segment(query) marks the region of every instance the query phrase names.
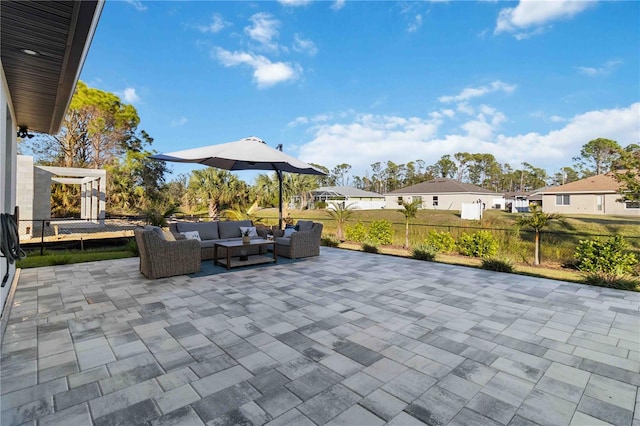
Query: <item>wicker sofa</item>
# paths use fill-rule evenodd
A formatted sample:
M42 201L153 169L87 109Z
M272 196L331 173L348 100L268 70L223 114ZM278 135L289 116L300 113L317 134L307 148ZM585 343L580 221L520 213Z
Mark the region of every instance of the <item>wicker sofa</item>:
M252 221L248 220L241 220L237 221L222 221L200 222L177 222L169 224L169 230L177 240L186 238L181 233L197 231L200 238L199 244L201 251L201 260L208 260L214 258L214 245L216 242L238 240L242 238L240 227L253 227ZM252 255L265 253L267 248L261 247L247 247L247 254ZM221 246L218 253L219 256L226 256L225 248Z
M140 272L150 279L154 279L194 273L200 271L201 262L200 255L200 246L196 240L175 240L171 241L172 237L165 235L160 228L152 227L134 229L134 235L138 248L140 260Z
M297 230L287 237L276 235L277 255L289 258L300 258L320 255L320 246L323 224L321 223L309 221L298 221L296 226Z

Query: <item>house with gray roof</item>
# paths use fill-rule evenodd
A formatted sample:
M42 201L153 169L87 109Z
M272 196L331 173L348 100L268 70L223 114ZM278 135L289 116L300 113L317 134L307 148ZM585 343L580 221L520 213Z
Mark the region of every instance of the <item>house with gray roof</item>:
M423 209L447 210L462 210L462 203L483 203L486 209L493 208L504 209L504 198L502 193L498 193L475 185L459 182L455 180L446 178L440 178L413 185L384 194L385 200L385 208L394 209L401 208L401 203L406 202L410 203L416 200L420 200Z
M344 205L351 205L355 209L367 210L384 208L385 204L385 200L384 195L352 187L344 186L334 186L332 187L322 187L311 191L314 202L325 201L328 206L337 203L344 203Z

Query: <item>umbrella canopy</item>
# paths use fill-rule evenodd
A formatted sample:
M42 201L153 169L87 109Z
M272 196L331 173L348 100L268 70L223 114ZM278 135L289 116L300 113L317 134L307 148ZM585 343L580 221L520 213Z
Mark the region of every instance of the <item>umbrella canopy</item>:
M264 141L256 137L248 137L237 141L168 153L152 155L148 158L157 160L186 163L196 163L227 170L275 170L279 180L279 226L282 227L282 172L316 175L326 175L325 172L267 145Z

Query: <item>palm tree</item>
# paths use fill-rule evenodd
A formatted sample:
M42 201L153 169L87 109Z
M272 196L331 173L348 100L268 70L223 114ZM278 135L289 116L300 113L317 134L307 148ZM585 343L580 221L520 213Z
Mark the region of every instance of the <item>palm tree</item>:
M416 216L418 210L421 205L421 200L414 200L413 202L409 203L403 201L401 205L404 208L397 211L401 213L405 216L405 243L404 248L409 249L409 226L410 220Z
M535 232L535 255L534 264L539 266L540 262L539 250L540 232L544 227L548 226L551 220L557 220L561 221L563 220L561 215L553 213L545 213L537 206L534 205L530 206L531 215L520 217L516 222L519 227L531 227Z
M340 241L344 241L343 226L346 222L354 213L353 204L336 203L334 202L332 206L328 207L326 211L331 218L336 221L336 228L337 226L336 236Z
M210 218L214 219L218 217L218 209L220 204L229 202L234 200L237 178L229 172L225 170L210 168L198 170L193 171L189 184L188 191L193 199L208 200L208 213Z
M261 206L265 207L274 205L274 200L276 199L278 191L277 182L268 174L259 174L256 178L256 182L254 186L258 202Z

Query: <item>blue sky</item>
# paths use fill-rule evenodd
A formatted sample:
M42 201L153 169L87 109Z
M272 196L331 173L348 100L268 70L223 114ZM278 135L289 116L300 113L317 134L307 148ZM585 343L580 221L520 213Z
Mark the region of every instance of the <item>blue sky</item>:
M518 168L524 160L552 174L572 162L583 144L600 136L617 140L622 146L640 142L640 2L633 1L531 1L509 2L481 1L386 2L286 0L278 2L148 1L107 1L80 79L93 87L116 93L137 107L143 128L156 140L152 147L160 153L258 136L273 146L282 143L287 154L331 168L344 162L353 165L352 174L362 176L374 161L402 163L422 159L428 166L444 155L462 151L492 153L498 161ZM173 165L175 173L187 172L192 166Z

